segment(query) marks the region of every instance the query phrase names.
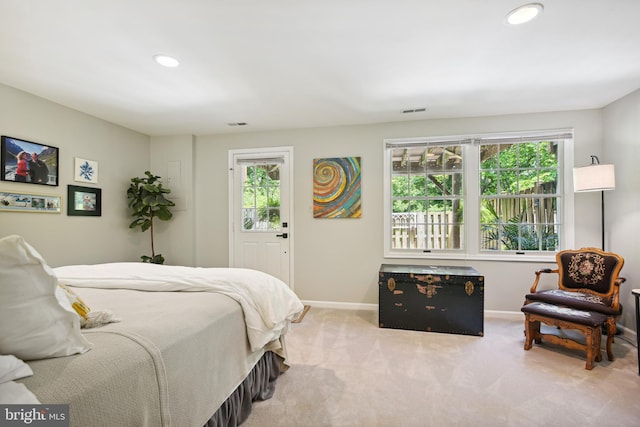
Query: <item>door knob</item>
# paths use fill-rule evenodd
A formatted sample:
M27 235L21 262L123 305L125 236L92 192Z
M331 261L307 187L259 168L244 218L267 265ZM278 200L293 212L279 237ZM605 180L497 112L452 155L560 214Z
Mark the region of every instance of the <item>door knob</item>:
M288 233L283 233L281 234L277 234L276 237L281 237L285 239L288 238Z

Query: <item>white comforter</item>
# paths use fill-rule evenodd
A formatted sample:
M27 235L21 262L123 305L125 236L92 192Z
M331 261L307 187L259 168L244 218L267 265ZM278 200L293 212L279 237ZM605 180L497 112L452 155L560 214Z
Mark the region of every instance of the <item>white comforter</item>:
M145 291L156 291L217 292L228 296L238 302L243 310L252 352L258 350L287 332L290 322L296 319L303 309L303 304L284 282L268 274L255 270L231 268L204 268L160 265L144 263L108 263L108 264L63 266L53 269L61 284L78 287L131 289Z
M26 363L12 355L0 355L0 404L38 404L40 403L34 394L23 384L15 382L14 380L26 377L33 375L33 371Z

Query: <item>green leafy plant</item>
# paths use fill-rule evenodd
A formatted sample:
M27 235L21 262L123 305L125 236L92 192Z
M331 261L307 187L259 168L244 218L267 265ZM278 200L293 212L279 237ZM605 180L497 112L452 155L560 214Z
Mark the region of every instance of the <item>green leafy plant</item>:
M163 264L165 260L161 254L156 254L154 247L154 218L165 221L171 219L173 215L169 208L175 206L175 203L167 199L164 195L170 193L170 189L164 188L159 176L154 175L148 171L145 172L146 177L141 178L139 177L131 178L131 184L127 191L128 205L132 210L131 216L135 218L133 222L128 227L132 229L139 228L143 232L150 230L151 242L151 257L145 255L141 256L143 262L158 264Z
M488 249L548 251L552 251L556 249L558 244L558 237L552 226L546 226L540 227L540 236L535 226L524 222L526 211L517 216L510 218L505 222L501 222L493 206L489 202L483 206L483 223L488 218L492 218L491 223L482 225L483 237L483 248Z

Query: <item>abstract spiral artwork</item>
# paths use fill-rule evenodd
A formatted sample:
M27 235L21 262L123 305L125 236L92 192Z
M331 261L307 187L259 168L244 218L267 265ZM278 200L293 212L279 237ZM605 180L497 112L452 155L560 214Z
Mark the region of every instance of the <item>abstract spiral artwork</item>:
M328 158L314 159L314 183L313 210L314 218L361 218L361 157L346 157L344 158Z

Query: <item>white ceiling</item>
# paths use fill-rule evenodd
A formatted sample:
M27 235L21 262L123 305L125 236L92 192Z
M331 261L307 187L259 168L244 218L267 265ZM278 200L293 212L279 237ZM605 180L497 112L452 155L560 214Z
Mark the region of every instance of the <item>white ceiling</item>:
M640 0L540 0L546 9L538 19L517 28L504 24L505 14L528 0L60 0L0 0L0 82L149 135L203 134L498 114L600 108L640 87ZM158 66L151 58L158 53L170 54L181 61L181 67L170 69ZM427 108L423 113L401 114L402 109ZM248 122L248 127L229 127L231 122Z

